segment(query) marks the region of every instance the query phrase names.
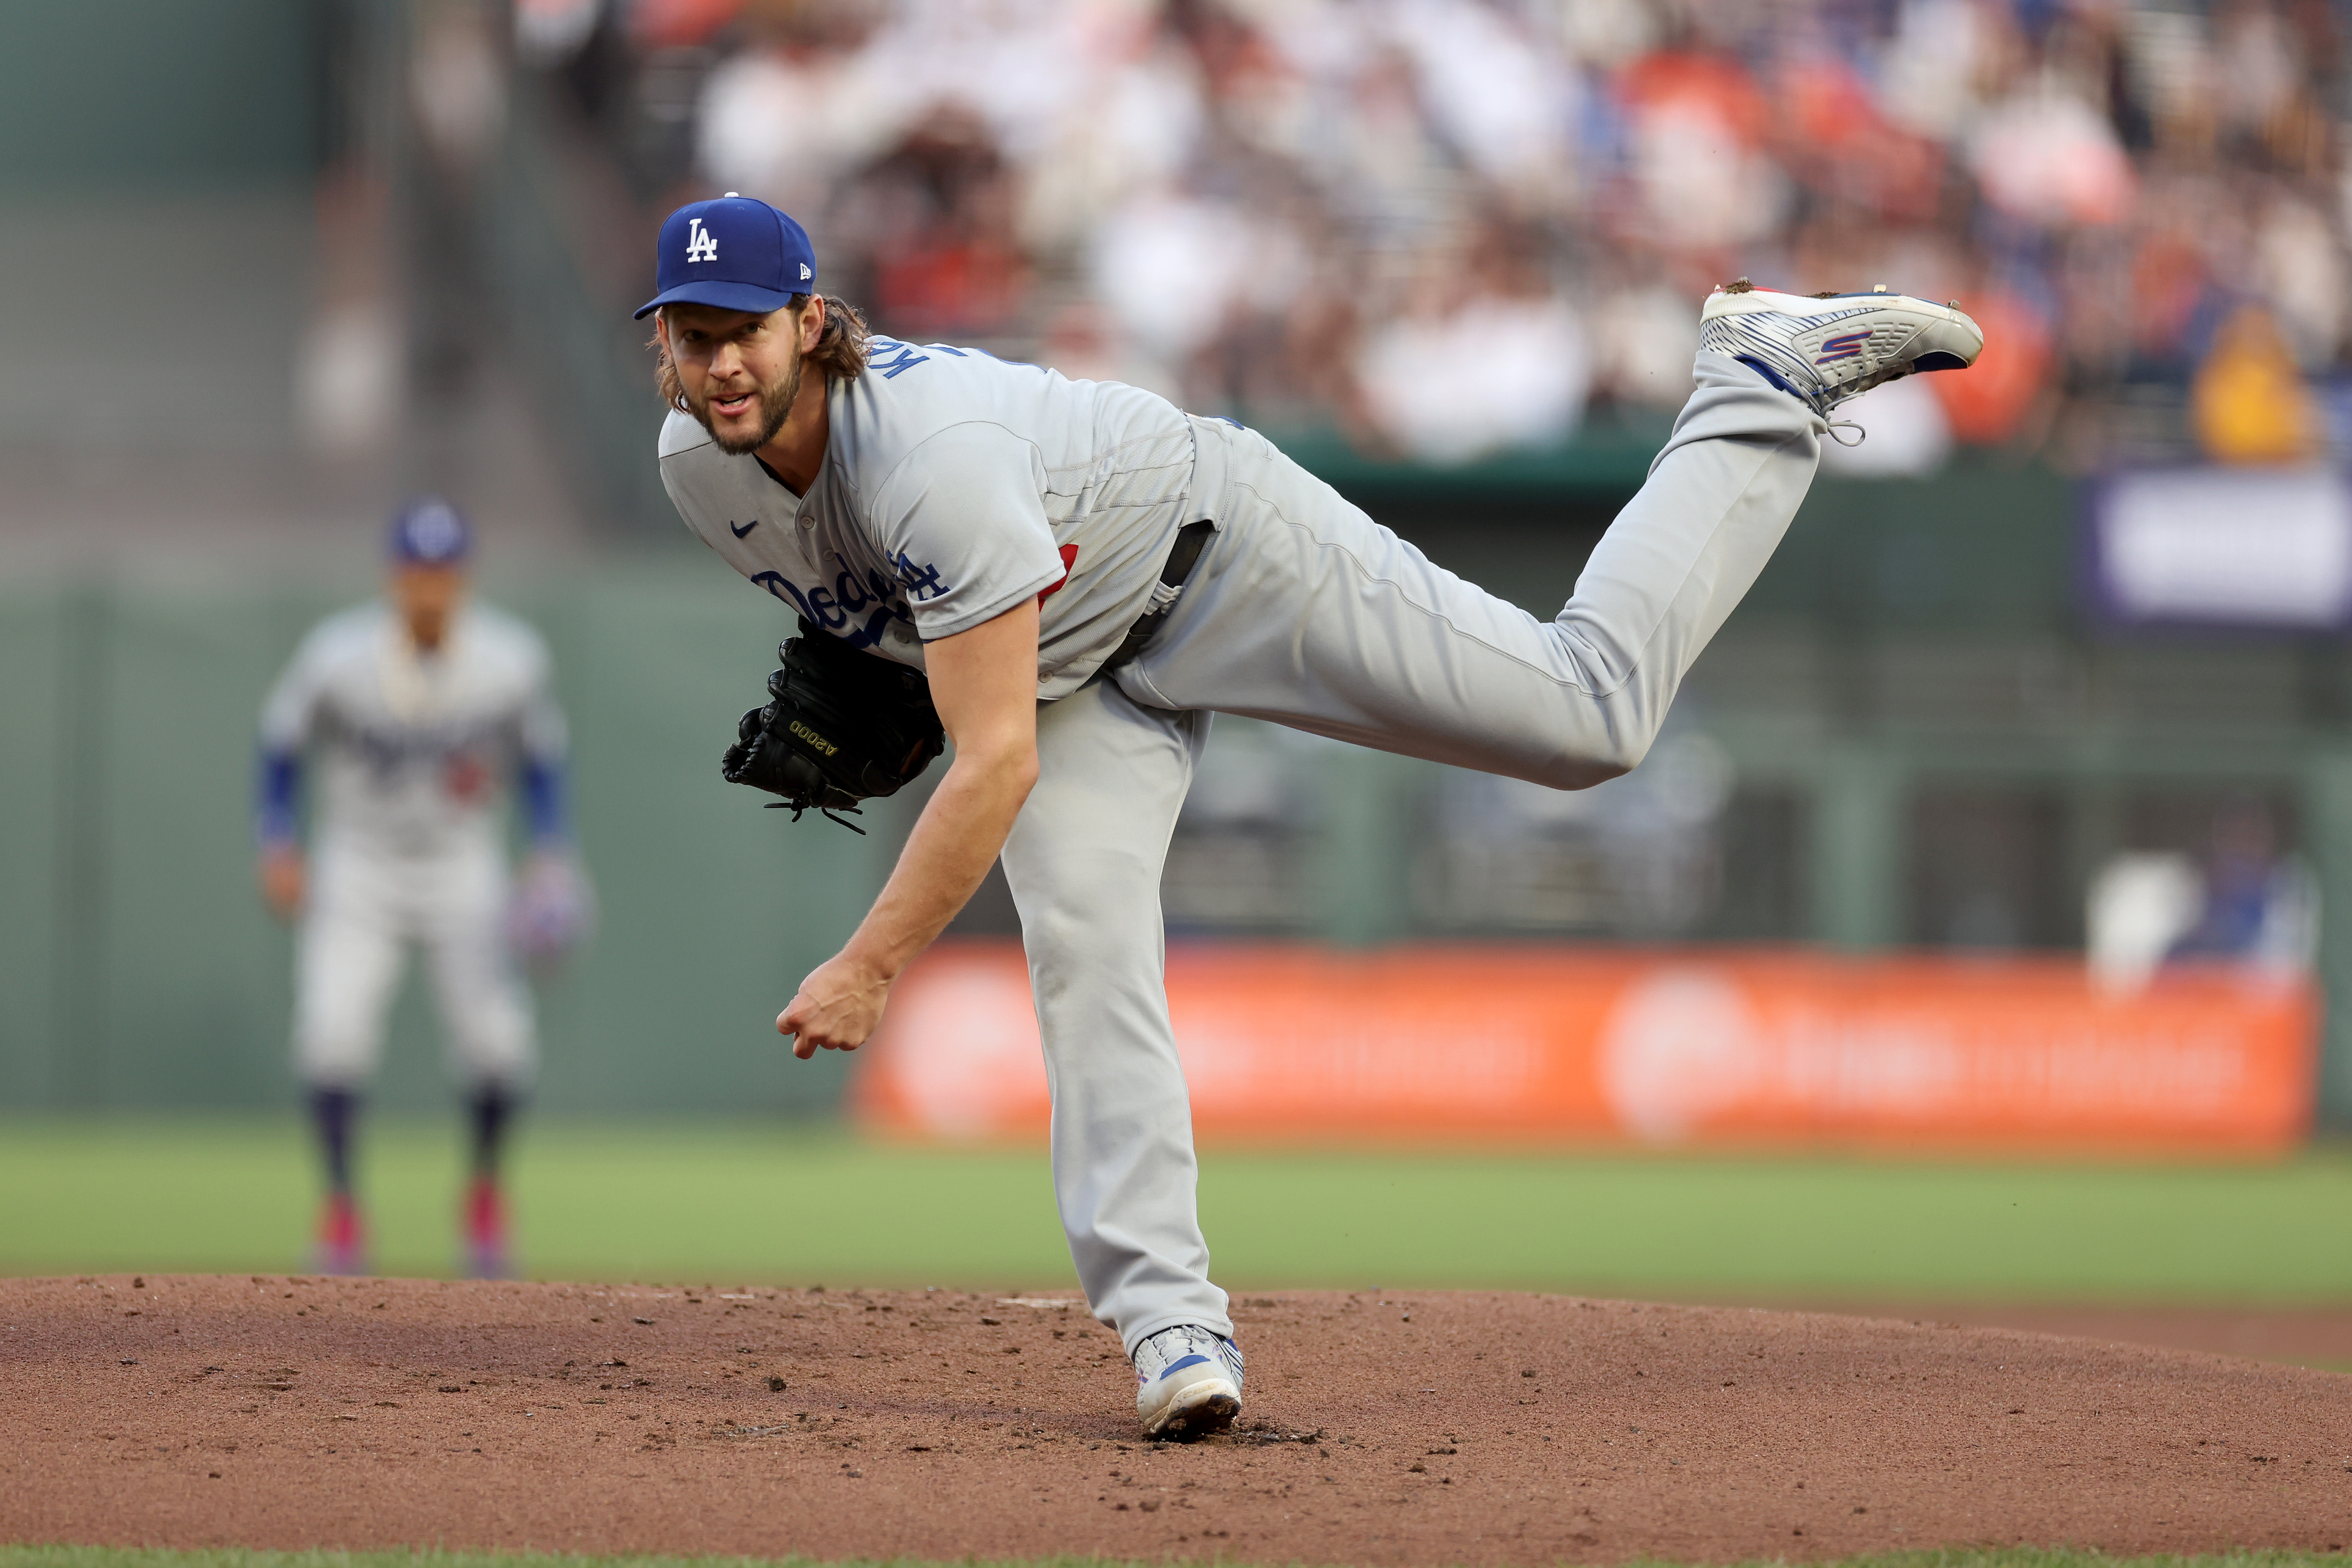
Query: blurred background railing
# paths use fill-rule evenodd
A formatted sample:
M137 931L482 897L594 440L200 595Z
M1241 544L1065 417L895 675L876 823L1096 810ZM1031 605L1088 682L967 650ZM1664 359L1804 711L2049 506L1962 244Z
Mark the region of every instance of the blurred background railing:
M1701 666L1657 755L1626 781L1563 796L1221 721L1167 875L1171 931L1376 943L1410 936L1780 942L1993 952L2080 949L2096 875L2126 851L2211 860L2224 829L2316 876L2324 909L2352 910L2352 680L2342 603L2137 613L2100 573L2105 480L2147 468L2335 476L2347 447L2343 31L2326 6L1516 4L1299 5L622 0L132 0L16 9L0 26L0 274L18 315L0 368L0 1106L267 1105L282 1101L286 952L250 894L245 781L258 696L304 626L368 586L380 519L412 490L448 491L486 524L487 589L549 632L578 739L582 837L606 908L599 943L545 997L553 1110L827 1106L837 1064L785 1070L762 1026L786 985L855 920L919 800L892 802L872 840L777 821L717 782L714 756L789 626L682 538L650 460L658 408L629 308L645 295L652 226L674 199L742 188L808 217L830 289L871 306L884 328L1132 380L1255 424L1441 562L1548 616L1642 471L1683 388L1697 297L1738 273L1802 289L1888 282L1968 303L1998 345L1980 371L1890 389L1855 405L1870 442L1832 457L1780 557ZM2352 1007L2330 1022L2324 1110L2352 1118ZM2352 996L2352 921L2322 922L2316 967L2332 997ZM386 1100L432 1098L430 1051L394 1050ZM2221 550L2261 555L2251 502L2213 510ZM992 886L960 929L1007 931L1010 903Z

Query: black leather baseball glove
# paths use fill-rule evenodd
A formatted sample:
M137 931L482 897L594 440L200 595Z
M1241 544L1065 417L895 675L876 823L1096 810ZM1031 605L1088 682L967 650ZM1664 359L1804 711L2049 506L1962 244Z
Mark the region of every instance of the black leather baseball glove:
M775 807L791 807L795 821L811 807L861 833L835 813L855 812L864 799L888 796L921 773L944 748L944 733L921 672L856 649L802 620L797 636L779 647L783 666L769 677L770 702L741 716L737 742L723 753L722 774L727 780L782 796Z

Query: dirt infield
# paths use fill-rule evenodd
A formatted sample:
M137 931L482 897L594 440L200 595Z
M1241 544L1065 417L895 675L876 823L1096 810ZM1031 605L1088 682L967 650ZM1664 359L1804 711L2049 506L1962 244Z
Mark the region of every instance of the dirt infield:
M2352 1544L2352 1376L2200 1353L1947 1324L1498 1294L1288 1295L1236 1303L1252 1378L1244 1431L1188 1447L1135 1438L1131 1378L1113 1337L1067 1303L966 1295L116 1276L0 1282L0 1540L157 1545L403 1546L957 1558L1071 1553L1283 1563L1410 1563L1830 1557L1891 1548L2028 1542L2137 1552Z

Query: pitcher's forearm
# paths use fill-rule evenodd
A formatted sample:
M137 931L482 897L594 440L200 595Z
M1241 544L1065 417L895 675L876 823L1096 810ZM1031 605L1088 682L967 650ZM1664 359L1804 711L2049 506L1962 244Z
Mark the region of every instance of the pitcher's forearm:
M843 956L882 981L891 981L941 932L976 890L1001 850L1036 776L1036 759L1033 751L1003 752L992 757L958 756L921 815L885 888L843 951Z
M926 645L926 667L934 702L955 755L938 791L926 806L880 897L842 952L807 977L777 1022L778 1031L795 1037L794 1053L805 1058L819 1048L856 1049L879 1023L890 984L967 902L1001 851L1039 773L1036 742L1037 601L1027 599L980 626Z

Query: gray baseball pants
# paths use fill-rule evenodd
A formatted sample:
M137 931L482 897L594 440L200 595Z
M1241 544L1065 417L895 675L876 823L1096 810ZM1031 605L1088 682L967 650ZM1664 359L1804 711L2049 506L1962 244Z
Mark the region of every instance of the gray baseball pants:
M1165 854L1214 710L1252 716L1390 752L1577 789L1622 774L1643 758L1685 673L1763 568L1809 489L1825 426L1805 406L1727 357L1701 354L1696 389L1640 491L1612 522L1559 614L1545 622L1440 568L1250 431L1199 419L1194 510L1219 523L1168 623L1136 660L1039 711L1040 776L1002 855L1023 925L1053 1101L1052 1155L1058 1208L1094 1315L1116 1329L1129 1353L1151 1332L1186 1322L1231 1335L1225 1293L1209 1280L1187 1090L1168 1016L1159 890Z

